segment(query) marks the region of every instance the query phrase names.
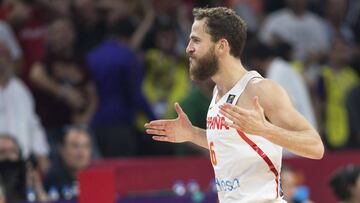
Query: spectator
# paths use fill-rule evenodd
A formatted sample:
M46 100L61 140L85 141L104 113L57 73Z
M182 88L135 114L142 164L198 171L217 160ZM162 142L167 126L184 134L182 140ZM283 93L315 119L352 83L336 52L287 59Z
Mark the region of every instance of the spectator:
M9 48L11 53L11 56L15 64L14 69L15 67L15 73L20 74L21 70L22 62L22 51L19 45L15 35L13 32L11 27L4 21L1 21L0 19L0 37L2 41L4 41Z
M314 58L319 59L320 55L325 53L329 46L326 39L326 34L323 22L320 18L306 9L307 5L307 0L286 0L287 8L274 12L267 17L259 32L261 40L269 44L273 44L280 40L290 43L294 48L295 57L296 59L305 61Z
M46 171L49 163L47 157L49 149L45 134L40 122L35 112L35 108L32 96L26 87L13 73L13 68L14 64L9 50L4 42L0 42L0 133L7 133L13 135L19 142L22 152L22 157L26 159L32 154L34 154L39 162L42 171Z
M264 4L266 4L266 1L258 0L227 0L228 4L230 4L229 6L233 8L247 23L248 29L248 31L252 33L256 33L258 30L261 18L263 17L264 8Z
M176 50L176 31L174 26L168 25L164 25L159 27L158 26L155 36L155 48L149 49L146 53L146 70L143 85L143 90L146 97L152 106L153 111L158 118L169 118L172 116L174 103L183 99L186 93L189 88L190 82L188 78L188 72L185 61L185 56L177 55Z
M289 166L285 165L282 166L281 177L281 183L283 191L284 199L285 200L289 203L313 203L313 201L309 200L309 192L307 187L305 186L300 186L298 181L298 177L294 170Z
M142 89L154 112L156 117L161 118L169 118L173 116L173 106L175 102L180 101L185 98L187 92L190 88L190 82L188 78L188 69L185 62L185 56L177 54L176 49L177 38L176 27L170 24L165 24L157 27L155 34L155 47L147 50L145 53L145 59L146 69ZM173 149L170 143L162 143L158 146L158 142L150 151L151 153L158 152L161 154L173 154ZM143 123L147 122L146 119L138 119L138 123L139 129L143 130ZM149 146L154 142L150 142L146 144ZM147 135L146 135L145 141L149 140Z
M90 136L86 130L82 127L78 126L70 126L66 131L59 149L59 159L54 163L49 171L46 175L44 181L44 185L47 190L56 188L59 192L63 191L67 188L73 191L74 187L77 187L77 177L79 172L84 169L90 164L91 160L91 153L92 153ZM70 198L64 196L64 194L61 194L62 198Z
M31 1L17 0L15 1L4 1L3 9L5 14L3 17L11 26L15 32L20 45L23 52L23 64L20 71L21 73L21 78L27 85L31 86L29 80L29 76L32 65L34 62L40 60L43 55L44 51L44 42L46 34L46 19L47 9L45 9L36 1Z
M52 150L56 148L56 144L61 140L63 126L73 123L87 125L90 123L96 109L97 101L95 86L90 77L85 61L82 57L77 55L74 49L75 35L72 24L68 19L58 19L50 24L48 32L46 55L42 61L35 63L31 73L31 79L34 85L34 93L37 103L37 110L43 121Z
M333 190L334 193L339 200L343 203L356 203L360 202L360 167L358 166L353 165L349 165L338 171L332 176L330 181L330 185Z
M354 34L350 26L345 20L347 12L348 6L348 1L346 0L328 0L326 1L325 10L325 27L327 31L326 32L327 34L328 44L330 44L338 37L342 38L347 42L345 43L351 44L355 42L354 35Z
M135 114L139 111L143 111L150 119L155 117L141 90L142 80L141 70L139 62L134 52L129 47L129 40L133 33L134 27L130 20L120 20L117 25L111 29L114 37L106 40L89 53L87 59L89 66L95 82L99 98L99 105L93 121L93 125L98 141L101 154L107 157L111 157L135 155L137 152L137 141L135 131Z
M349 137L350 143L350 147L355 148L360 148L360 124L359 126L360 120L360 82L358 82L358 83L355 88L354 88L347 94L346 99L346 104L348 115L349 126L350 134L350 139Z
M349 66L349 62L351 55L348 45L343 39L337 38L334 42L330 55L329 64L330 65L322 67L321 72L321 76L318 80L318 94L317 103L319 112L318 115L321 115L321 124L323 133L325 136L324 142L330 149L342 149L347 147L349 143L348 113L346 109L346 96L350 90L356 85L359 80L355 70Z
M20 200L25 198L26 176L25 162L21 158L20 149L18 144L14 137L6 134L1 134L0 137L0 166L1 164L0 177L4 185L4 192L9 200Z
M27 164L21 157L20 148L18 144L16 139L12 136L4 134L0 134L0 178L3 182L6 196L10 201L21 200L25 200L25 188L33 188L37 198L35 198L41 202L46 202L48 199L41 182L40 177L37 171L33 169L29 161Z
M143 46L143 41L149 30L153 24L155 18L155 14L152 5L152 1L136 0L131 1L127 0L101 0L98 5L104 17L106 26L106 27L110 33L113 27L116 27L118 22L126 19L131 22L132 26L136 27L128 38L127 43L130 48L134 50L138 50Z
M104 38L106 31L105 24L101 18L100 12L98 12L96 5L97 5L96 0L75 0L73 4L74 11L73 14L73 21L75 26L76 34L76 49L79 53L84 55L88 53L92 49L98 45Z

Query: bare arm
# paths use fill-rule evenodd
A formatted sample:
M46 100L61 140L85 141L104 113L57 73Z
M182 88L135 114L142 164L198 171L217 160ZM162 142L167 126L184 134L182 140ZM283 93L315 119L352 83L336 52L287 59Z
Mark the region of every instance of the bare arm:
M255 84L250 84L249 91L254 98L253 103L254 108L250 110L242 108L237 106L226 104L221 107L221 112L234 123L228 123L229 126L250 134L262 136L275 144L279 145L298 155L309 158L316 159L321 159L324 152L324 146L318 133L301 114L296 111L285 91L279 86L273 82L268 80L264 80Z
M155 136L151 137L155 140L160 141L172 142L173 143L192 142L195 144L208 149L208 145L206 135L206 130L193 126L187 116L183 111L178 103L176 103L175 108L178 115L177 119L165 120L161 120L151 121L150 123L146 123L143 127L147 128L146 132Z
M147 33L150 29L155 19L155 13L152 6L150 1L145 0L140 2L143 9L146 13L144 18L140 24L137 28L135 32L131 37L130 41L130 45L134 50L138 50L140 47L143 40Z
M32 82L38 87L52 94L60 97L61 95L61 86L51 79L49 77L45 70L44 65L41 63L35 63L32 68L30 75L31 82Z
M95 86L93 82L88 82L86 85L85 90L88 96L87 98L86 98L88 102L86 103L84 111L80 114L75 114L74 118L73 118L75 123L82 124L89 124L96 110L98 102L97 93L96 95L96 90Z
M44 65L38 62L33 65L30 75L30 79L32 83L33 82L35 86L55 96L63 99L71 106L76 108L80 107L83 103L83 99L80 93L75 89L71 87L65 87L58 83L49 76L45 69Z

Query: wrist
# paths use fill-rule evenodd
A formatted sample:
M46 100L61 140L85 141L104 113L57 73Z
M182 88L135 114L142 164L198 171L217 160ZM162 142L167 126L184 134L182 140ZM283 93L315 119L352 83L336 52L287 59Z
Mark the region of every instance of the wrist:
M66 98L68 92L68 88L65 86L60 86L60 88L58 90L57 94L59 98Z
M275 133L278 127L269 122L266 122L265 125L263 132L261 134L264 138L268 139L272 139L271 138Z
M187 140L189 142L196 143L196 140L195 142L197 133L198 130L197 127L193 126L191 128L191 133L189 133Z

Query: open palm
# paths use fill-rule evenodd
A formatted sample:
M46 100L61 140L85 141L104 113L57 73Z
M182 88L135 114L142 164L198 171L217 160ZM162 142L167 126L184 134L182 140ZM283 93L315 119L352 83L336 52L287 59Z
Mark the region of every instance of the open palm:
M145 124L144 126L147 130L145 131L149 134L155 135L151 138L158 141L162 141L178 143L189 141L191 140L191 136L193 132L194 129L190 121L187 116L183 111L178 103L175 103L175 108L178 115L179 116L175 119L163 120L156 120Z

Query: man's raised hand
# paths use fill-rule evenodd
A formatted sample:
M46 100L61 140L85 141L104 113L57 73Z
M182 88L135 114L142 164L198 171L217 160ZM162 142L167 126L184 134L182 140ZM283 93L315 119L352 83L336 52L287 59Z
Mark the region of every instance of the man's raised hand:
M152 137L154 140L161 141L169 142L178 143L189 141L191 141L193 136L194 130L194 128L191 123L187 116L183 111L179 104L175 102L175 109L177 113L178 117L176 119L162 120L155 120L145 124L144 127L146 128L146 132L149 134L153 135Z

